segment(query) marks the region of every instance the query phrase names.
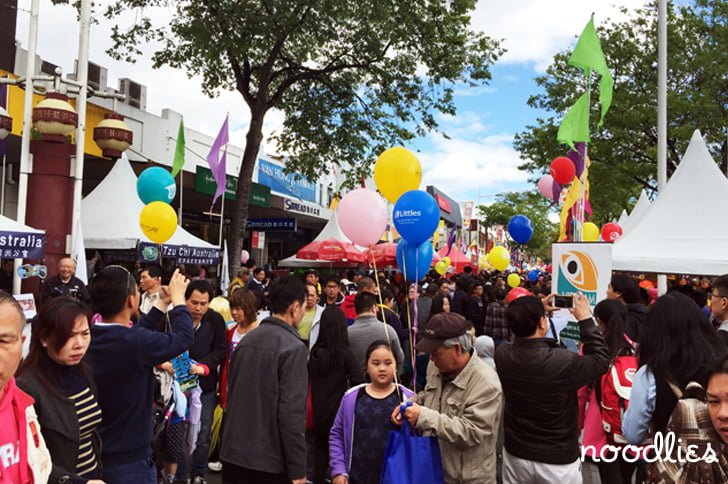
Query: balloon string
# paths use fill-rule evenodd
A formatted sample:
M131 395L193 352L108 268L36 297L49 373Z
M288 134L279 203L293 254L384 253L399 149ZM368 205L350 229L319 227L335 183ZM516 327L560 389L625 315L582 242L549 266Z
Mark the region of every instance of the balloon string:
M385 340L389 342L391 347L392 343L389 339L389 335L387 329L386 317L385 308L382 297L382 292L379 280L375 257L372 256L372 264L374 269L374 273L380 305L379 309L382 315L382 321L384 332ZM398 374L399 368L394 373L394 380L396 388L397 393L400 401L403 401L403 396L400 389L399 384ZM371 245L369 248L371 254Z
M413 357L414 353L413 332L412 316L411 315L409 302L406 303L407 317L408 339L410 344L409 353L413 370L413 390L416 394L416 373L415 360ZM403 266L402 269L405 276L405 289L407 288L406 283L406 261L405 257L402 257L402 262Z

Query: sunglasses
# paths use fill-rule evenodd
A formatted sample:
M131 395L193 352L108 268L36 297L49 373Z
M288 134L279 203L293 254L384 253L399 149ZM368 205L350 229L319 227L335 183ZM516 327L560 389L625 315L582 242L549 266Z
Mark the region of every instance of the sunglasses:
M119 265L109 265L103 268L101 272L103 272L109 269L119 269L125 272L127 276L127 281L126 294L127 296L132 294L132 286L133 278L129 270L123 266Z

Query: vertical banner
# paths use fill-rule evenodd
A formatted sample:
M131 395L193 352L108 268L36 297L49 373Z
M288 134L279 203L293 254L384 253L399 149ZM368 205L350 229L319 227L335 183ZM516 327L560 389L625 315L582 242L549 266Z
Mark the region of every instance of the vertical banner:
M572 294L580 291L586 296L592 306L606 297L606 292L611 278L612 268L612 243L555 243L552 245L553 289L558 294Z

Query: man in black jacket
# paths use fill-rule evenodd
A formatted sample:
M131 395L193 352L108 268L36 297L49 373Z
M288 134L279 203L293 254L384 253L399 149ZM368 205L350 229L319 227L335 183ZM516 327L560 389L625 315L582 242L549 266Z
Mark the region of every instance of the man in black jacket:
M576 294L572 313L579 322L581 340L583 344L583 357L557 346L555 340L544 336L549 333L549 323L545 313L553 296L541 300L534 296L525 296L512 301L506 310L506 319L515 337L513 344L500 345L496 350L495 358L497 371L500 377L505 397L504 435L505 439L503 478L504 483L534 482L537 477L542 482L581 483L577 419L577 388L593 381L607 370L609 359L607 346L591 314L588 300L581 294Z
M194 484L203 483L207 468L212 423L214 411L217 404L217 392L218 368L225 357L227 340L225 322L221 316L213 310L209 310L209 303L213 295L213 288L207 280L195 280L190 283L185 293L186 304L192 316L194 333L194 342L189 351L190 358L196 362L191 368L190 372L198 375L202 395L201 398L202 406L199 432L197 438L197 443L191 460L190 475ZM178 477L186 478L182 469Z
M228 404L222 438L220 457L223 464L223 481L227 484L305 484L305 444L306 402L308 383L306 346L299 338L296 329L304 314L306 290L302 282L295 277L285 276L273 282L269 289L269 306L272 316L262 321L260 326L245 336L233 352L229 375Z

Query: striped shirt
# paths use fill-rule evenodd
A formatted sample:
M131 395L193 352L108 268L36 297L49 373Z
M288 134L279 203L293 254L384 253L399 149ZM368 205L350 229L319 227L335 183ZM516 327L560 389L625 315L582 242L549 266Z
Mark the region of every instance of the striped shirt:
M69 399L74 403L79 422L80 440L79 453L76 468L76 473L81 476L88 475L98 467L98 457L95 453L93 447L93 433L102 420L101 410L95 397L87 385L82 391L68 396Z

